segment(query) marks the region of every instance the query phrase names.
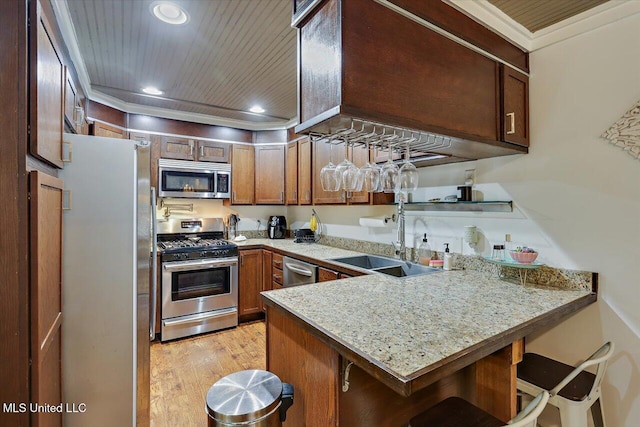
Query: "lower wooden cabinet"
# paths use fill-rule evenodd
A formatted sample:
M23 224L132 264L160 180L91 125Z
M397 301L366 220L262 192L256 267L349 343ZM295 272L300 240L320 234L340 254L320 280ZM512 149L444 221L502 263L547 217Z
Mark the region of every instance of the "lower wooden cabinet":
M240 320L245 320L262 313L262 307L260 293L263 289L263 273L262 269L263 263L263 253L262 249L247 249L239 251L239 286L238 309L238 315Z
M272 251L262 249L262 291L267 291L273 289L272 278L272 263L273 255ZM263 302L261 297L259 295L261 310L265 312L265 306Z
M31 361L31 402L41 405L47 404L55 406L62 402L62 362L61 355L62 345L61 336L63 316L62 311L62 250L63 238L62 203L63 183L60 179L36 171L29 173L30 187L30 259L31 281L30 289ZM54 412L33 412L32 417L32 425L62 425L62 414Z
M328 281L335 280L339 279L339 273L336 271L331 270L323 267L319 267L318 270L318 282L323 282Z

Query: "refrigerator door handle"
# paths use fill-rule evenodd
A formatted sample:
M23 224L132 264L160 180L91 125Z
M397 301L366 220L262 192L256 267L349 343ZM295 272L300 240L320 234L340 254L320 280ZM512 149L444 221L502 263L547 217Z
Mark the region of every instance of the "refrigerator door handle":
M156 313L157 295L157 281L158 277L157 264L157 241L156 218L156 191L155 187L151 187L151 221L152 241L151 264L152 274L150 290L150 300L151 304L150 311L150 340L152 341L155 337L156 332L155 327L157 312Z

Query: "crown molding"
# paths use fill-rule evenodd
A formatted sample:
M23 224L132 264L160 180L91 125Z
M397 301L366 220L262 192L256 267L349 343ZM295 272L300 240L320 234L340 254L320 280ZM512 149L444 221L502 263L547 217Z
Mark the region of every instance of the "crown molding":
M67 0L51 0L57 22L60 28L64 42L69 52L70 59L74 66L82 89L85 95L89 100L101 103L127 113L150 115L170 119L213 125L230 127L253 131L274 130L287 129L299 123L296 117L289 120L262 122L252 122L244 120L232 119L217 116L181 111L126 102L92 88L90 77L80 51L77 35L73 26Z
M487 0L442 0L445 2L485 26L530 52L537 50L593 30L640 12L640 1L612 0L548 27L533 33L515 21Z

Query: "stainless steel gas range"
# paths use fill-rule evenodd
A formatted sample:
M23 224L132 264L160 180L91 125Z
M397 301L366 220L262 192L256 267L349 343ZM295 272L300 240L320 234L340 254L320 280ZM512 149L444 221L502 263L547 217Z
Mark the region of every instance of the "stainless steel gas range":
M224 226L222 218L196 218L194 219L172 219L157 222L158 246L161 251L161 318L161 341L165 341L220 329L237 326L238 284L238 246L224 239Z

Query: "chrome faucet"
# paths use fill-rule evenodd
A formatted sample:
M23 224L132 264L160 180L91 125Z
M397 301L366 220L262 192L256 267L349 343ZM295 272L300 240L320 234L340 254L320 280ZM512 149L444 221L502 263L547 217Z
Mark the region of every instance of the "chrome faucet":
M397 233L397 238L396 242L392 242L395 249L395 256L401 260L406 261L406 253L405 230L405 225L404 202L404 196L401 192L398 199L398 209L397 222L398 226Z

